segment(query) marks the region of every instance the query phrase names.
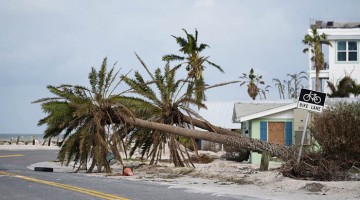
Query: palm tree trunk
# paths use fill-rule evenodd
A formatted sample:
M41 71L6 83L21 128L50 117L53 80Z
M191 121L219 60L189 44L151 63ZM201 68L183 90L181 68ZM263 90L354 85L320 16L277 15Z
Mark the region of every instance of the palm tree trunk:
M280 82L278 88L280 99L284 99L283 96L284 96L281 83Z
M321 55L322 57L321 52L320 44L316 44L318 45L315 45L315 60L316 76L316 91L320 91L320 82L319 75L320 71L322 68Z
M316 83L315 88L316 86L316 91L320 91L320 87L319 82L320 84L319 75L320 71L317 67L316 69Z
M150 129L186 137L197 139L205 140L222 144L232 146L238 148L242 148L246 149L250 151L261 153L266 150L273 156L286 160L290 157L294 155L294 150L283 145L275 144L254 139L250 138L240 135L235 136L233 135L221 135L217 133L209 131L203 131L191 129L187 129L158 123L150 122L145 120L123 116L122 120L129 125ZM231 132L235 134L237 133Z
M294 99L297 99L298 97L298 91L297 84L298 86L297 81L297 80L295 77L294 82Z
M217 133L225 135L229 135L231 136L238 137L241 135L238 133L236 133L227 129L216 126L204 121L196 119L197 118L192 118L183 114L181 116L181 120L186 123L191 124L197 127L208 131Z

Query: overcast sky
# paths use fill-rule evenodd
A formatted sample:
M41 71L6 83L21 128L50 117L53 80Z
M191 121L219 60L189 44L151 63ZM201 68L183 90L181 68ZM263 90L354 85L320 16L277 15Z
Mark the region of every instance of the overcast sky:
M117 66L124 74L131 69L142 71L142 67L134 55L136 51L151 69L165 66L161 59L163 55L171 53L178 54L178 46L170 35L183 36L182 28L193 34L196 27L199 32L199 42L211 45L202 54L211 56L209 60L219 65L225 70L224 74L210 67L206 69L205 79L209 84L213 84L232 80L238 80L242 73L248 73L252 66L257 74L263 75L265 82L272 86L269 99L278 100L278 94L272 82L272 78L287 79L287 73L296 73L307 70L307 56L301 52L305 46L300 42L306 33L311 19L320 19L340 21L359 21L360 0L303 0L299 1L269 0L177 0L158 1L138 0L127 1L121 0L90 1L58 0L0 0L0 133L41 133L46 128L37 126L38 120L45 116L42 112L39 104L30 104L34 100L51 96L45 86L50 85L59 85L64 83L88 85L87 75L93 65L98 68L106 55L110 64L118 62ZM246 87L236 84L207 91L208 101L229 101L250 100L246 92Z

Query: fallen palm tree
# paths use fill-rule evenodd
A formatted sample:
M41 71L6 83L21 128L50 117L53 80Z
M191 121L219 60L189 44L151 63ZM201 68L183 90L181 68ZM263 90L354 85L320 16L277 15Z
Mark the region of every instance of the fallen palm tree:
M39 125L47 125L44 136L46 138L58 137L61 133L65 133L59 154L59 158L62 163L69 164L71 160L86 168L88 161L91 157L92 162L88 172L92 171L96 165L99 172L103 167L107 173L111 171L109 163L106 157L111 151L117 160L121 162L120 147L123 140L122 132L137 136L136 132L127 132L132 127L137 127L141 134L137 141L141 148L146 147L153 159L157 159L162 150L162 146L170 140L171 156L175 166L185 166L181 163L186 159L179 149L180 145L177 136L214 142L261 153L265 150L272 155L286 160L293 155L293 150L283 145L274 144L246 137L234 132L212 125L204 120L182 114L181 109L196 117L195 112L188 107L189 102L199 107L204 105L196 101L192 96L186 93L176 98L179 93L176 89L189 82L185 80L175 81L174 77L176 68L170 69L168 64L165 68L165 74L161 76L161 70L156 70L153 82L160 90L160 97L157 96L139 74L135 74L136 80L127 79L123 76L114 88L112 86L119 71L115 73L114 68L107 72L107 60L104 59L102 66L98 73L93 67L89 74L90 88L74 85L48 86L49 91L56 97L42 98L33 103L40 103L47 116L39 121ZM149 100L126 96L122 93L114 94L114 90L123 80L140 94L148 98ZM191 127L199 127L206 131L196 130Z

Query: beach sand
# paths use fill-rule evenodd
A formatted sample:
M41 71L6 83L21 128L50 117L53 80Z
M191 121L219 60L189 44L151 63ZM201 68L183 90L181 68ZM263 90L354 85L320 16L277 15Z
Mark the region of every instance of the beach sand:
M217 159L213 162L208 164L196 164L196 168L175 168L168 164L161 164L155 167L146 165L134 170L135 176L128 177L124 176L107 176L113 178L123 178L131 180L156 182L167 185L171 188L186 188L188 192L203 192L210 193L221 196L239 196L237 197L247 196L265 199L303 200L306 199L312 200L333 199L360 199L360 181L323 182L314 181L296 180L285 177L279 172L278 165L271 166L270 171L263 172L259 171L259 167L255 165L246 163L241 163Z
M259 171L259 166L251 164L215 159L215 161L208 164L195 164L197 168L175 168L172 164L166 163L161 163L155 166L151 166L144 164L139 166L139 162L135 161L124 161L128 165L138 166L134 171L135 176L122 176L122 166L118 164L112 165L113 174L98 173L84 174L88 176L93 176L116 179L124 179L132 181L138 181L155 182L173 188L185 188L186 192L203 193L208 193L219 196L229 196L243 198L245 196L266 199L287 200L292 199L296 200L351 199L360 199L360 181L346 181L324 182L314 181L296 180L285 177L278 170L279 165L273 165L269 171L263 172ZM35 163L27 167L32 170L37 166L48 167L53 167L55 172L72 172L76 170L71 166L62 166L59 162L49 161L50 162ZM13 150L58 149L58 146L24 145L0 145L0 150ZM210 152L201 152L207 154L215 154Z

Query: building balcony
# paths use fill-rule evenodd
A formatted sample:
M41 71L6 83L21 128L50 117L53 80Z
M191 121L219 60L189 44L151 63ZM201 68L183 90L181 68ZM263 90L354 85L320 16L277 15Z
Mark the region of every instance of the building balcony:
M324 62L323 69L321 70L329 70L329 66L328 62ZM315 72L315 65L313 65L311 70L314 70Z
M329 64L326 62L325 62L322 70L320 70L319 77L320 78L329 78L330 74L329 68ZM312 78L316 77L316 73L315 66L313 66L309 74L309 77Z

